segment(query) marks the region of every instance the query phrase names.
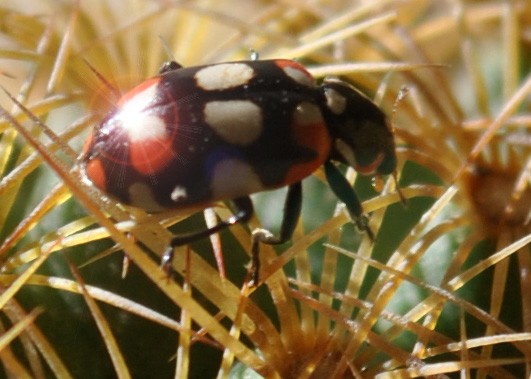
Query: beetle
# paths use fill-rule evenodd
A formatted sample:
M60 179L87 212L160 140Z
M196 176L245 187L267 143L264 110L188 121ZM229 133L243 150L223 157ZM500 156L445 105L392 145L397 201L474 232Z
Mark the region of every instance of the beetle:
M364 175L386 175L395 173L397 164L393 134L384 112L368 98L348 83L335 79L325 79L320 85L300 63L285 59L228 62L185 68L172 61L163 65L158 75L145 81L122 96L113 110L92 132L84 146L81 162L83 176L104 193L124 204L153 212L175 209L206 207L217 201L228 201L232 203L234 215L212 227L188 234L174 236L164 256L167 261L175 248L210 235L236 223L247 222L254 212L250 194L288 186L279 235L275 235L264 229L257 229L252 232L252 283L257 285L259 278L259 244L282 244L291 238L301 210L302 194L301 181L323 165L328 183L358 226L374 239L358 197L334 162L348 164Z

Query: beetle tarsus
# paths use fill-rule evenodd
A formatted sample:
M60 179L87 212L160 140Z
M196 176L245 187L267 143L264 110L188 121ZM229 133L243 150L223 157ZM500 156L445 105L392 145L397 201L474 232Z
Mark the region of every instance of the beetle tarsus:
M264 229L255 229L252 234L251 263L250 261L248 286L252 288L259 286L260 276L260 258L259 254L260 250L260 242L268 243L265 241L269 238L271 241L276 238L272 233Z
M284 205L284 213L278 237L266 229L259 228L252 231L252 250L249 286L254 287L258 286L260 278L259 274L260 268L259 248L260 243L273 245L282 244L290 240L292 236L301 213L302 199L302 185L300 181L289 186Z
M358 217L355 220L356 225L359 230L366 233L372 244L373 243L375 242L375 236L369 224L369 217L364 214L363 214Z
M268 244L273 245L277 244L281 244L287 241L287 239L275 235L266 229L259 228L252 231L252 237L251 262L249 271L250 273L250 279L248 283L249 287L257 287L259 283L260 279L260 258L259 254L260 250L260 243Z

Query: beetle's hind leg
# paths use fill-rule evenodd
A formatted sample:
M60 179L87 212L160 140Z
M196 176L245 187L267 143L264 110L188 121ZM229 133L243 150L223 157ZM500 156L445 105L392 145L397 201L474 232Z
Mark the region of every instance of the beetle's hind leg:
M162 256L161 261L161 266L166 273L171 274L172 270L172 263L174 254L174 250L176 247L188 244L209 236L237 223L246 222L252 217L253 211L253 206L250 197L246 196L232 200L235 207L235 214L231 217L218 223L213 227L188 234L181 234L174 236L170 242L170 244Z
M250 274L249 286L255 286L259 285L260 257L259 259L260 243L275 245L287 242L292 236L301 212L302 196L302 184L299 182L289 186L285 202L283 213L284 213L279 235L275 235L266 229L258 228L252 231L252 244ZM226 220L222 221L213 227L193 233L175 236L171 241L161 260L161 266L167 273L171 273L171 265L173 258L175 247L191 243L199 239L207 237L237 223L246 222L251 218L254 211L251 199L247 196L232 200L235 210L235 215Z

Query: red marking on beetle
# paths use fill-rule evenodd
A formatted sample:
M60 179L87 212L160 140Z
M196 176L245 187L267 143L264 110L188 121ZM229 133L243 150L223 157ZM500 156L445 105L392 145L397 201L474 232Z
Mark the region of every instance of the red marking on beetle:
M155 173L163 169L174 158L175 154L173 150L173 139L170 135L168 138L160 139L156 139L133 143L130 146L130 163L133 168L140 173L146 175Z
M175 103L173 105L173 120L170 116L169 120L162 115L155 113L154 115L164 126L167 133L171 129L172 134L138 141L130 141L129 152L129 164L138 172L144 175L153 174L160 171L170 163L175 157L173 142L178 132L179 119ZM136 98L148 101L152 99L143 99L143 91L150 91L150 88L160 91L165 89L156 89L161 79L160 77L155 77L142 83L125 94L118 103L119 107L123 110L126 107L134 105ZM146 109L139 109L138 112L150 112L149 104L141 103L138 107L146 106ZM166 98L168 99L170 104L175 102L169 93L165 93ZM146 124L141 127L148 129L152 127L156 128L160 125L152 125ZM170 128L165 123L171 122ZM127 124L123 126L127 129Z
M306 147L316 152L319 155L309 162L294 163L288 171L283 181L284 186L300 181L311 174L321 166L329 157L331 145L331 138L324 122L321 123L305 124L293 123L292 126L293 139L297 142L298 145Z
M366 166L362 166L358 164L357 163L354 167L356 171L363 175L370 175L375 173L385 157L385 153L379 153L375 160L370 164Z
M285 59L279 59L274 61L275 64L282 69L289 67L298 71L302 73L307 76L312 83L316 81L315 80L313 76L307 71L305 67L294 61Z
M99 158L94 158L86 164L86 168L85 168L87 176L94 185L101 190L104 191L106 190L106 175L103 162Z
M129 91L125 94L118 100L117 105L118 107L122 107L135 96L144 91L148 88L154 85L156 85L160 82L161 78L162 77L159 76L152 78L145 81L140 84Z

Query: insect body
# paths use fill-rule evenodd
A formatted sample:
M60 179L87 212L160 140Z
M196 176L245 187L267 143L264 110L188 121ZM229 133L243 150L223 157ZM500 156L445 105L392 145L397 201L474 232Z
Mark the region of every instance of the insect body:
M302 65L290 60L275 59L232 62L185 68L173 62L163 66L159 75L144 82L123 96L114 110L93 132L85 146L82 161L82 168L87 178L103 192L123 203L152 212L209 205L218 200L231 200L235 209L235 215L210 229L174 238L171 245L178 246L211 234L235 223L247 221L254 211L248 195L289 185L284 217L279 237L261 229L253 232L253 260L257 276L259 243L279 244L290 239L300 212L302 195L300 182L324 164L327 178L336 195L345 203L353 219L372 236L356 194L332 161L346 163L365 175L392 174L396 168L394 141L383 112L371 101L345 82L329 79L319 86Z

